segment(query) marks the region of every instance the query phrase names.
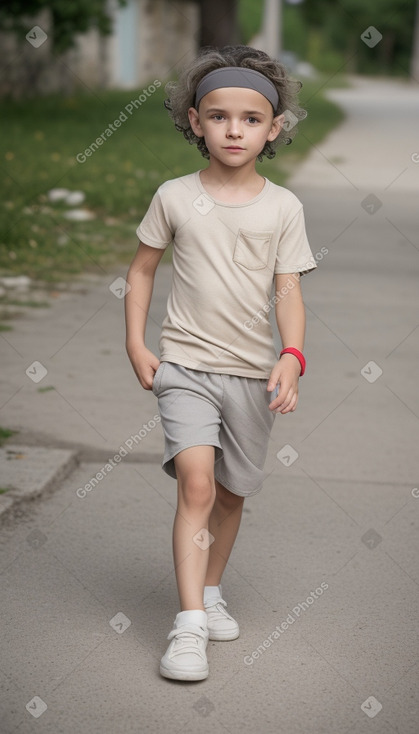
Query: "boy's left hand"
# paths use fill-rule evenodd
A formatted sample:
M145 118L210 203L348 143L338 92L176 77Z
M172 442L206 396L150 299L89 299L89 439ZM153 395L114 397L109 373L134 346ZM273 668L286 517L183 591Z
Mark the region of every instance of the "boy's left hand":
M273 369L268 381L267 390L271 393L279 382L279 390L278 395L269 405L269 409L276 413L286 414L295 410L298 402L298 385L301 368L299 361L291 354L284 354L276 364Z

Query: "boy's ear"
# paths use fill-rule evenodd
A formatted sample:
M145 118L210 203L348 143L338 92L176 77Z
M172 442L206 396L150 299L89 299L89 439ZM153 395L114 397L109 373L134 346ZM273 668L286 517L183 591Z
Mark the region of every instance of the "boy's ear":
M272 126L267 138L268 141L272 141L276 139L280 132L283 126L285 119L285 114L280 115L273 118Z
M191 127L194 133L198 137L203 137L204 135L200 124L198 111L192 107L188 109L188 116Z

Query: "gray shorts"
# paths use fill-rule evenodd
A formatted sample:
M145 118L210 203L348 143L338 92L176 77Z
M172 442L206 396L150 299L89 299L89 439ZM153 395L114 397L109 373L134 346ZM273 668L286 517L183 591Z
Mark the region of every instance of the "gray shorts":
M267 379L250 378L195 370L163 360L155 373L152 390L158 399L158 405L165 437L165 447L162 468L169 476L176 478L174 458L178 452L190 447L200 445L211 445L215 447L214 478L236 495L248 497L262 490L262 483L266 475L263 471L271 431L276 415L267 408L274 396L266 390Z

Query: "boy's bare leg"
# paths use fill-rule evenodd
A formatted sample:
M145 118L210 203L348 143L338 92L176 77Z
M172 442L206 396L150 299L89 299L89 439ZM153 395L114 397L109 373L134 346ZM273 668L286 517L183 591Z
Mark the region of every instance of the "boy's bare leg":
M193 538L203 529L208 530L209 517L215 500L214 459L214 446L194 446L179 452L174 458L178 483L178 504L173 529L173 551L176 575L181 611L196 609L204 610L203 595L208 562L209 548L205 547L208 536Z
M214 536L215 540L210 546L208 564L205 585L210 586L218 586L234 544L239 528L241 520L244 498L234 494L228 490L215 479L216 491L216 498L209 519L209 532Z

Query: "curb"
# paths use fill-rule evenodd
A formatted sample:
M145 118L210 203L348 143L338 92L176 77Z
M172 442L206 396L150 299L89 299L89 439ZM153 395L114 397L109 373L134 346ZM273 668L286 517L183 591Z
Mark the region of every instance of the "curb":
M38 498L56 490L60 482L70 474L79 465L79 452L65 449L52 449L14 444L8 444L0 447L1 488L8 490L0 495L0 524L13 518L19 517L24 506Z

